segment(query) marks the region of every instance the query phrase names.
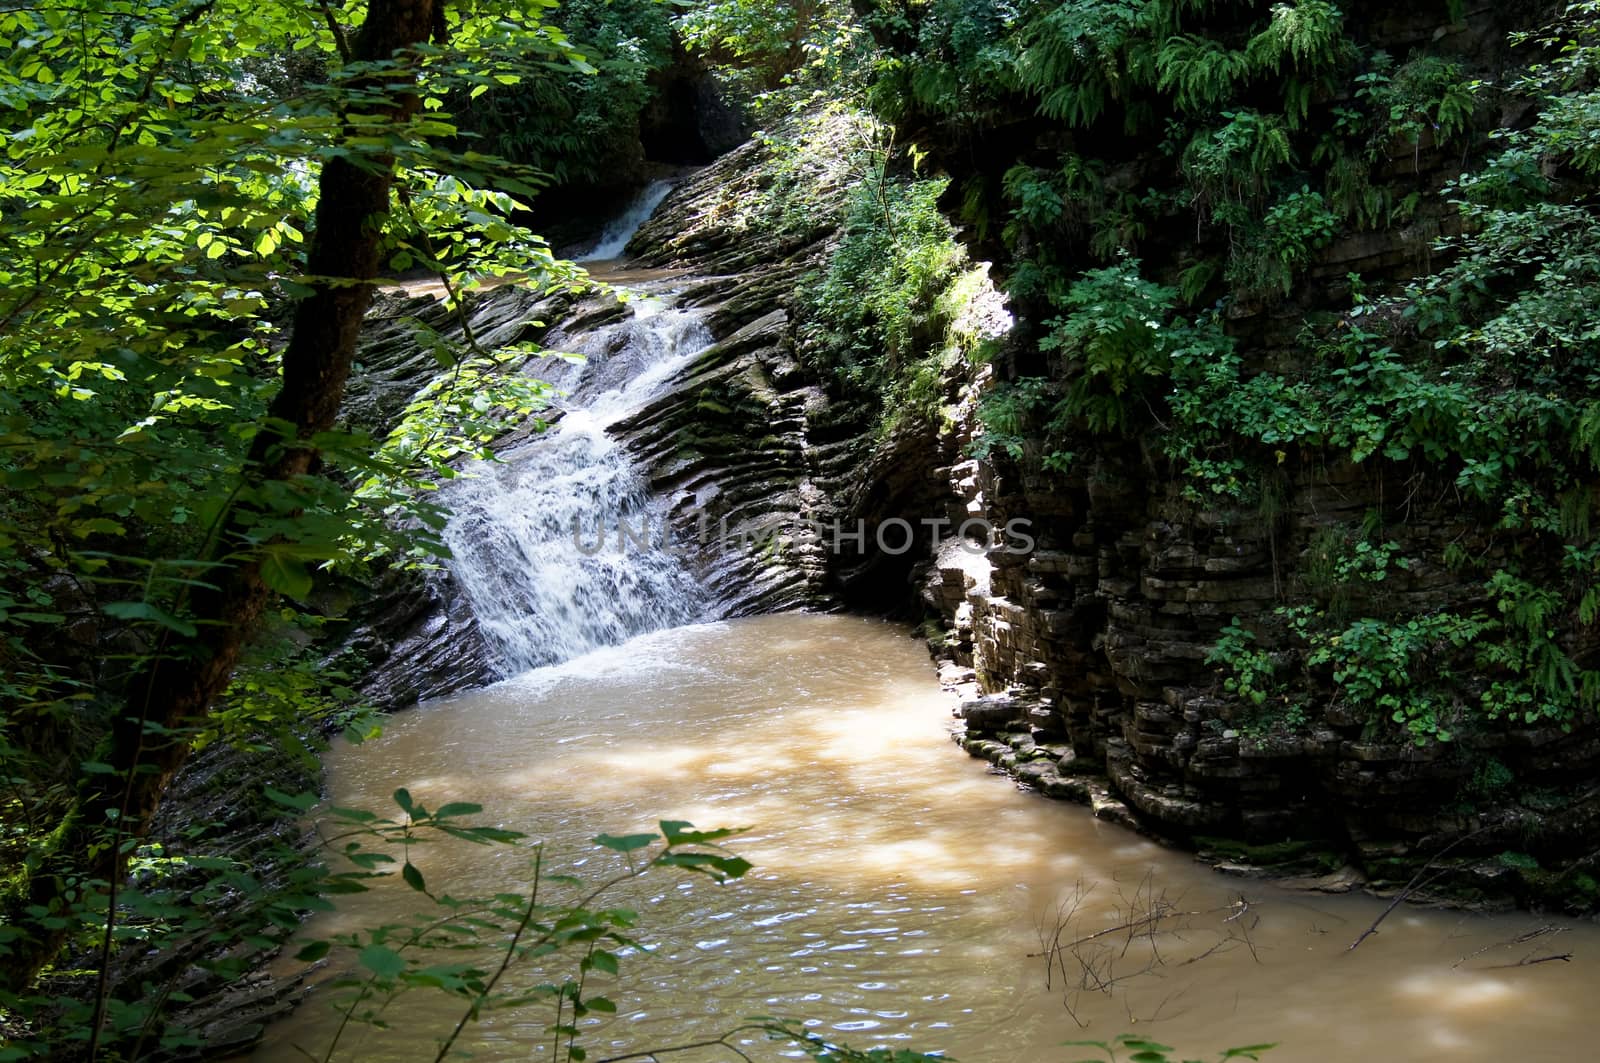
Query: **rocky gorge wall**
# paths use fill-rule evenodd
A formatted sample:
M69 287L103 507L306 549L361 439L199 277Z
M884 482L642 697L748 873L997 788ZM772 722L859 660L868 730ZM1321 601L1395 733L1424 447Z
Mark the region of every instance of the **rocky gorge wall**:
M1519 903L1587 910L1595 900L1589 881L1600 809L1595 773L1600 744L1596 729L1501 725L1463 736L1457 743L1421 745L1375 728L1330 692L1301 733L1262 733L1256 708L1225 692L1209 655L1229 620L1266 615L1313 564L1320 532L1363 518L1384 490L1397 491L1350 466L1300 470L1287 489L1283 510L1274 520L1194 509L1174 488L1107 460L1094 480L1039 494L1021 477L981 460L956 465L953 479L972 511L998 524L1025 514L1039 543L1032 552L948 556L930 566L921 597L943 619L940 652L954 666L945 674L970 689L962 746L1048 795L1091 802L1099 814L1191 847L1227 870L1267 869L1342 889L1361 882L1383 891L1401 888L1432 863L1420 895L1483 903ZM1472 580L1438 569L1413 573L1389 592L1442 608L1481 594ZM1471 530L1447 504L1421 508L1398 536L1410 550L1459 540ZM1491 757L1522 784L1512 793L1484 792L1481 764ZM1534 868L1502 858L1505 853L1530 853Z

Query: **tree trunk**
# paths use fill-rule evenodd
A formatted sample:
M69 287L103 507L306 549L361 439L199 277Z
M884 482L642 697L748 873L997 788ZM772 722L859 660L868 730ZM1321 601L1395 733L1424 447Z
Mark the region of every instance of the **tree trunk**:
M260 562L246 536L249 499L266 485L291 481L312 472L317 453L308 440L333 427L380 265L381 241L393 179L393 157L366 155L360 166L340 156L327 161L320 176L318 206L306 266L316 290L298 305L282 363L282 387L252 445L237 506L207 560L216 565L201 577L215 585L197 591L191 602L197 636L148 659L130 685L127 705L115 721L106 760L116 773L86 776L72 811L30 879L20 910L6 912L8 925L27 934L27 941L15 941L0 986L22 992L63 947L68 930L43 927L36 913L69 911L85 893L122 879L128 852L145 836L169 782L188 755L190 733L227 686L241 652L275 594L261 579ZM442 0L373 0L350 54L356 63L390 59L442 33ZM363 125L380 117L398 126L411 119L420 105L414 68L405 65L352 79L349 87L362 93Z

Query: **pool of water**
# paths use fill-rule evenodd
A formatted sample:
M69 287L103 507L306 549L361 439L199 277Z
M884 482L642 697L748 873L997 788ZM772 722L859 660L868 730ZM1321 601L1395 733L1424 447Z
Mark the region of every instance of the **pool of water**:
M400 785L431 808L452 800L481 803L488 819L544 842L550 867L597 880L616 865L589 838L651 829L662 818L749 829L729 845L756 866L727 886L659 868L619 888L610 902L638 910L643 951L624 957L620 977L595 983L620 1009L584 1026L591 1060L715 1037L753 1015L787 1016L859 1047L886 1045L942 1052L969 1063L1083 1058L1061 1042L1138 1032L1208 1059L1227 1046L1274 1041L1273 1063L1371 1059L1552 1060L1594 1058L1586 1014L1600 987L1596 928L1526 914L1493 916L1401 908L1353 953L1347 947L1386 907L1374 898L1296 893L1219 874L1075 807L1026 794L950 744L951 699L938 688L925 648L897 625L851 617L789 614L667 630L393 717L380 740L334 751L327 766L333 803L382 810ZM341 1034L333 1059L427 1060L461 1012L460 1003L415 990L385 1008L386 1031L353 1026ZM439 844L413 853L434 892L483 893L527 883L523 853ZM549 1056L547 1006L489 1012L457 1045L481 1061ZM322 988L258 1050L258 1061L323 1058L339 1020ZM318 936L374 925L416 907L416 893L389 881L308 926ZM793 1053L752 1034L741 1047L757 1060ZM717 1048L665 1057L684 1063L738 1058ZM504 984L537 984L539 972L517 967ZM336 952L320 977L327 980L352 962ZM1572 953L1570 961L1523 962L1549 953Z

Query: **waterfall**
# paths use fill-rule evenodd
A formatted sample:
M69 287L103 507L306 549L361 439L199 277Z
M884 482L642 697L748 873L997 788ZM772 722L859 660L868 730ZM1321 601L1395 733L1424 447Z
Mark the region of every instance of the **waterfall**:
M675 181L662 179L651 182L635 199L623 213L608 223L592 248L576 258L581 262L606 260L620 257L630 239L650 216L675 185Z
M558 422L502 454L500 463L477 463L447 489L444 502L453 514L443 536L453 555L450 568L467 597L502 675L555 663L652 631L705 619L705 595L677 557L659 547L666 514L624 448L607 434L607 427L660 392L712 339L696 313L666 308L654 299L635 302L632 318L563 343L586 358L577 365L547 358L527 368L567 390ZM648 529L649 545L621 541L620 528Z

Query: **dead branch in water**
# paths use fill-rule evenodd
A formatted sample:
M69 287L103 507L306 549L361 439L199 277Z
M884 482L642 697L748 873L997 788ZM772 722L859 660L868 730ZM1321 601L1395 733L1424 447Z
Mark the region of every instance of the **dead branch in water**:
M1508 939L1486 945L1462 957L1453 964L1452 968L1458 968L1468 961L1497 948L1508 948L1527 943L1544 936L1565 933L1569 928L1551 924L1545 924ZM1498 967L1518 966L1523 964L1505 964Z
M1424 881L1424 877L1438 860L1442 858L1455 848L1488 828L1479 828L1455 840L1433 855L1420 869L1384 910L1361 935L1347 947L1347 952L1353 951L1369 937L1377 933L1379 925L1402 903L1415 891L1430 883L1442 875L1442 871Z
M1137 1017L1127 993L1131 984L1159 976L1163 969L1184 967L1238 948L1245 948L1260 962L1250 934L1259 921L1251 902L1241 894L1237 901L1216 908L1196 909L1183 905L1183 894L1174 895L1156 885L1152 872L1143 875L1131 892L1119 888L1106 924L1089 930L1085 906L1095 887L1080 880L1049 915L1041 915L1035 926L1041 948L1028 957L1043 959L1046 989L1061 991L1064 1009L1081 1028L1089 1024L1078 1014L1081 1000L1088 992L1110 997L1122 990L1122 1002L1130 1020L1153 1021L1167 1016L1167 1006L1178 994L1167 994L1149 1015Z
M1490 970L1531 966L1554 961L1571 962L1574 953L1550 954L1536 957L1531 953L1515 963L1492 965L1483 969Z

